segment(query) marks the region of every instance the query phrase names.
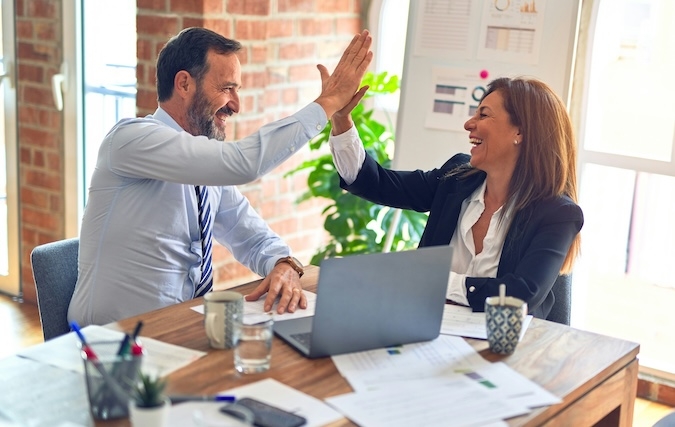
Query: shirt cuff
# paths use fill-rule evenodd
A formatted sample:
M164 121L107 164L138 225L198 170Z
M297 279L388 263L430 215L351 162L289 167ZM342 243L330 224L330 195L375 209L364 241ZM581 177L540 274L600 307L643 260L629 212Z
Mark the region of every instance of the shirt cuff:
M349 185L355 181L365 160L365 150L354 125L350 129L339 135L331 135L329 139L329 147L332 154L337 171L344 181Z
M451 271L446 294L446 298L455 302L466 306L470 306L470 305L466 296L466 292L465 281L467 276L464 274L458 274Z

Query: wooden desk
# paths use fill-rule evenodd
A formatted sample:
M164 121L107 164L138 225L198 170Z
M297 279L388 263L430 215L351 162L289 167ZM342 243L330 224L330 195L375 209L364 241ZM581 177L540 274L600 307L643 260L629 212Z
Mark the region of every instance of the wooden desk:
M518 372L561 398L563 402L556 405L537 409L524 416L509 419L508 424L514 426L583 426L596 425L631 426L637 386L639 344L575 329L562 325L534 318L513 356L497 356L490 352L486 341L470 339L466 340L487 360L504 362ZM189 348L209 352L205 357L170 375L168 392L178 394L211 394L266 378L273 378L294 388L320 399L353 391L348 383L340 375L329 357L311 360L305 358L275 336L273 344L271 369L267 373L244 376L234 371L232 350L210 350L203 326L203 316L189 308L202 304L201 298L120 321L109 326L131 331L138 320L144 321L142 335ZM318 277L318 268L310 268L302 279L304 289L315 291ZM97 426L129 426L127 420L96 423ZM251 291L258 282L253 282L234 289L245 294ZM353 425L346 419L334 425Z

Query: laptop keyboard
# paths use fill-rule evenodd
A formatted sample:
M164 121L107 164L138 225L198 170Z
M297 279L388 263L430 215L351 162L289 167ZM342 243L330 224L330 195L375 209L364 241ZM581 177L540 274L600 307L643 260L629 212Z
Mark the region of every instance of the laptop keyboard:
M309 348L310 344L310 342L311 332L306 332L302 333L292 334L290 336L306 348Z

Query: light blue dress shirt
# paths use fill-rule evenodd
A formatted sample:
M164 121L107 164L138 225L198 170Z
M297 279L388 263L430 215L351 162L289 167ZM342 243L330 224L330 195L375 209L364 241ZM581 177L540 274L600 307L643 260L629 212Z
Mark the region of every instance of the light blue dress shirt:
M208 185L214 238L232 252L236 259L257 274L265 277L273 268L276 260L291 253L290 249L256 212L235 186L255 180L282 163L325 127L327 120L324 110L315 102L291 116L264 126L257 133L237 142L223 142L188 134L161 108L147 117L122 120L112 128L101 144L81 227L78 281L69 307L68 318L82 325L103 324L191 299L199 279L202 253L198 220L198 208L194 185Z

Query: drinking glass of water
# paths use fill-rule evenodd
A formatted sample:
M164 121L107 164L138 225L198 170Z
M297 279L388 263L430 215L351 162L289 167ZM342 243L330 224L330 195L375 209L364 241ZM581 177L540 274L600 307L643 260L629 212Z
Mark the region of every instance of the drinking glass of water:
M274 322L272 313L265 313L264 316L256 315L255 323L247 324L243 318L243 314L235 316L234 323L234 366L237 371L243 374L265 372L270 368L271 358L271 350L273 335L273 324Z

